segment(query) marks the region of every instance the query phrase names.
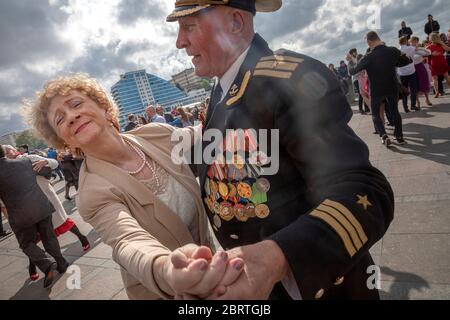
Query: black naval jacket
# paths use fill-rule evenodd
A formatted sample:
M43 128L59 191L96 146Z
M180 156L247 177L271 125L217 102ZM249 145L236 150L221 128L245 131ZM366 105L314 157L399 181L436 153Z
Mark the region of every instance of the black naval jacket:
M205 164L199 166L200 179L206 210L218 240L225 249L246 245L269 239L274 240L284 252L299 288L303 299L379 299L377 290L369 290L367 284L368 277L367 268L374 264L369 252L370 248L382 238L393 218L394 200L392 189L383 174L370 164L368 147L356 135L348 125L353 114L334 75L320 62L309 57L286 50L272 52L265 41L257 33L230 91L218 105L208 108L204 129L216 128L223 132L227 129L279 129L280 139L280 162L278 174L264 177L271 184L261 216L242 219L233 218L229 221L213 211L225 202L244 205L251 204L251 200L240 197L234 202L221 196L217 190L218 178L211 179L211 168ZM287 298L286 291L277 283L271 298ZM234 181L226 176L223 183L237 186L241 181ZM250 186L256 181L248 178L244 182Z

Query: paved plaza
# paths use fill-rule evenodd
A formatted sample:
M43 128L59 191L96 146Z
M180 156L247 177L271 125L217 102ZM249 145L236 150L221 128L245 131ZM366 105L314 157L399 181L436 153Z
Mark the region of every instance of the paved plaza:
M424 107L422 112L403 114L405 138L408 144L404 146L394 146L389 150L381 145L379 137L373 134L373 126L370 115L361 115L356 112L351 122L352 129L369 145L373 165L380 169L388 178L394 190L396 198L395 218L384 238L373 247L371 251L382 272L382 299L450 299L450 124L450 95L444 98L432 99L434 106ZM67 287L71 274L66 274L60 277L50 290L43 289L43 274L37 282L29 282L27 266L28 260L19 248L16 239L12 236L0 242L0 299L57 299L75 300L80 299L122 300L127 299L122 283L118 266L111 259L111 249L100 241L98 236L89 225L82 221L75 206L75 201L64 200L64 184L60 182L54 185L69 215L77 224L83 233L87 234L92 246L90 251L83 253L81 246L76 237L70 233L64 235L59 239L64 256L81 270L81 290L72 290ZM5 220L5 229L10 230Z

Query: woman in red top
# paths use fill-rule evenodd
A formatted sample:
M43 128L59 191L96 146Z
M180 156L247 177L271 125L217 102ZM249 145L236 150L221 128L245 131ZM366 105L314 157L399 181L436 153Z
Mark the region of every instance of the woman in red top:
M446 80L448 85L450 86L450 79L448 71L450 70L449 66L446 60L444 55L445 51L450 51L450 48L441 41L439 34L433 32L430 36L431 44L427 46L427 49L431 51L431 57L432 55L431 63L431 67L434 85L436 93L436 99L439 95L438 84L438 76L444 76Z

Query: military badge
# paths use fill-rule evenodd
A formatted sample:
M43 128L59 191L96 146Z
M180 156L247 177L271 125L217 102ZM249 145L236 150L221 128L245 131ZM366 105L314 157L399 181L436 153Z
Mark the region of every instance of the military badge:
M233 84L229 92L230 97L231 96L235 96L239 91L239 87L235 84Z

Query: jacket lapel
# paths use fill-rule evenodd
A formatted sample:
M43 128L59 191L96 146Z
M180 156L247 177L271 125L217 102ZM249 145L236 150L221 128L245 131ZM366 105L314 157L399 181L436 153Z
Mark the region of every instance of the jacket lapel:
M200 232L200 240L203 245L207 242L205 237L207 230L207 224L205 224L206 218L200 192L199 186L192 172L189 168L185 169L183 165L178 165L174 164L170 156L170 152L161 150L147 140L137 136L127 135L123 135L129 140L139 146L144 152L173 177L186 188L186 190L195 196Z

